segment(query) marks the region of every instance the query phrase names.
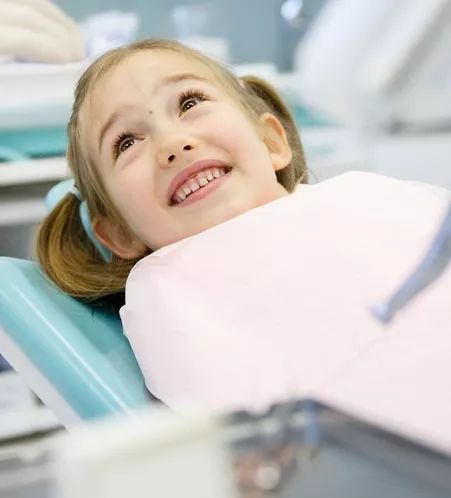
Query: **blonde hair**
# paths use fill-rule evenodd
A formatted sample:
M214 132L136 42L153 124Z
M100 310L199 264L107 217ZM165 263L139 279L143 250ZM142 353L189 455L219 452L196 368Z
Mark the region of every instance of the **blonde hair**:
M278 181L291 194L298 184L307 182L307 173L302 145L297 128L289 111L279 95L269 84L258 78L249 76L239 79L224 67L198 52L173 41L153 39L138 42L112 50L96 60L82 75L75 90L73 109L68 125L68 142L67 159L76 184L87 204L91 219L98 216L111 217L127 234L127 229L119 213L109 199L97 169L88 156L81 140L80 111L96 82L115 66L134 53L145 50L169 50L196 59L209 68L217 79L237 101L255 123L264 112L275 114L283 126L292 152L291 164L276 173ZM127 276L138 260L124 260L113 255L111 262L105 262L84 231L79 216L79 200L68 193L47 216L40 227L37 236L37 257L43 272L63 291L82 300L92 301L124 291Z

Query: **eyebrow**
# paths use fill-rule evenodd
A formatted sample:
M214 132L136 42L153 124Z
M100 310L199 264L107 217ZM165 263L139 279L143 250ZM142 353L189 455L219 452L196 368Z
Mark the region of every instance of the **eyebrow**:
M180 73L166 76L157 81L151 93L155 93L158 91L164 86L171 84L175 84L182 81L189 80L195 80L205 82L210 82L209 79L193 73ZM99 134L98 147L100 152L105 134L118 119L129 111L135 107L131 103L120 107L111 114L102 126Z

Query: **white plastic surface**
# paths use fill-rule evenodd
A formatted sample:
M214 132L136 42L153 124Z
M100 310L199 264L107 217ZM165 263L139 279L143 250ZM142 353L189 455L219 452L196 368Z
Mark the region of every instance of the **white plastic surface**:
M37 159L0 164L0 187L32 183L44 182L63 179L70 175L65 157L57 157L53 158Z
M13 226L33 224L41 221L46 214L46 209L44 199L34 198L19 198L11 199L6 201L0 198L0 227L7 226Z
M36 405L36 401L31 392L17 373L12 370L0 371L0 414L10 411L20 410L34 408Z
M4 129L27 128L39 126L65 126L71 110L74 89L77 82L88 62L70 64L56 65L25 63L6 63L0 64L0 131Z
M42 432L60 427L61 424L54 414L47 407L34 407L36 408L21 411L2 413L0 411L0 440L5 439L11 439L16 437L20 437L38 432Z
M154 407L151 411L137 414L132 418L108 420L102 423L93 423L67 437L62 438L60 452L57 456L61 498L85 498L89 496L106 496L110 498L146 498L150 497L167 498L237 498L226 447L223 443L220 429L216 424L202 417L181 417L168 410L158 410Z
M25 193L20 195L12 195L8 193L8 186L32 184L42 182L57 182L68 177L69 172L65 158L49 158L10 163L0 163L0 227L7 226L33 224L41 221L47 211L43 198L29 196Z

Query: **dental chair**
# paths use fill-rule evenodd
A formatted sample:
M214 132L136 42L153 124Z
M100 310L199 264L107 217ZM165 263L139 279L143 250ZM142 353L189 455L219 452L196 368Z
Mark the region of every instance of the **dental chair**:
M65 427L70 427L81 422L112 415L126 414L149 404L150 396L146 390L142 376L128 342L122 331L120 318L111 311L105 311L83 304L68 296L48 282L35 262L4 257L0 257L0 353L36 394L54 413Z

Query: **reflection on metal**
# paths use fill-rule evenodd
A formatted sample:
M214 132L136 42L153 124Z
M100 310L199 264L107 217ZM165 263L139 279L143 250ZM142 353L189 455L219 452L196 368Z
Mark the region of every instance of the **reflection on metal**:
M241 498L354 498L449 498L451 494L451 482L449 478L451 458L365 423L308 399L275 406L270 412L260 415L245 413L233 414L226 425L234 461L235 477Z

